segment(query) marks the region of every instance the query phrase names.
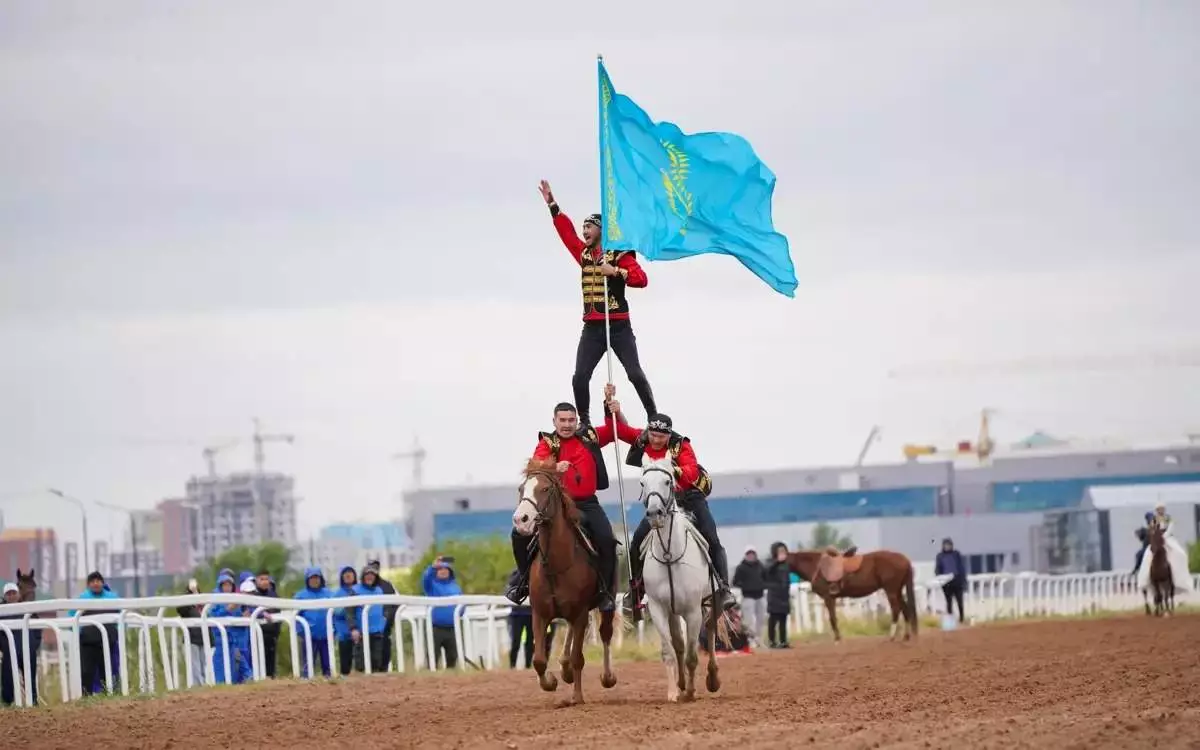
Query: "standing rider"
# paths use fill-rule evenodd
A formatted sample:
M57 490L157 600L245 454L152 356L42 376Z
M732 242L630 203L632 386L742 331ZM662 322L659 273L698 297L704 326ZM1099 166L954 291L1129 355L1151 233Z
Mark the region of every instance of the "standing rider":
M611 524L596 495L597 491L609 488L608 476L601 449L614 440L611 423L596 429L579 423L577 411L572 404L564 402L556 405L554 411L554 432L541 433L532 459L540 461L554 460L567 494L574 500L581 517L581 525L598 553L601 580L597 606L603 612L613 611L615 605L612 593L615 589L617 567L616 540ZM505 594L512 602L520 604L528 595L529 570L532 559L530 545L538 538L522 536L514 529L511 534L512 547L519 574Z
M607 410L616 418L617 437L631 445L625 464L641 469L643 456L656 460L671 456L676 483L675 489L678 506L693 516L698 530L709 545L709 554L719 584L714 598L717 605L729 610L736 605L728 584L728 565L725 551L720 541L707 499L711 491L711 479L707 472L698 462L690 440L674 431L671 417L661 413L652 415L645 431L629 426L626 421L619 402L612 398L615 390L611 384L606 387ZM640 610L643 594L641 546L650 531L649 522L644 516L633 537L629 551L631 572L631 603L634 611Z
M640 363L636 340L629 316L626 288L646 288L649 279L632 252L603 251L600 245L602 235L600 214L592 214L583 221L581 241L568 217L560 209L553 196L549 183L542 180L539 189L550 211L554 225L563 243L581 268L584 325L578 345L572 387L579 416L583 425L590 425L590 382L593 372L608 348L605 328L606 308L609 321L612 349L623 366L648 415L656 413L652 390ZM607 299L605 299L605 280L607 276Z

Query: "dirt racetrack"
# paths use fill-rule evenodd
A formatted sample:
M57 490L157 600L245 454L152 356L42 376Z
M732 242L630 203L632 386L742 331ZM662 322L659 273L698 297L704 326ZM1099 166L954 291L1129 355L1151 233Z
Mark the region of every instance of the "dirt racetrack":
M1200 747L1200 615L1158 620L1137 616L1116 619L988 626L948 633L924 632L917 644L891 644L875 638L796 646L793 650L720 659L723 690L690 704L666 705L663 669L657 662L618 663L619 685L602 691L596 667L584 668L586 706L553 708L567 693L563 684L555 695L541 692L531 671L363 678L328 684L281 683L216 689L147 700L112 700L0 714L0 735L4 748L265 747L311 748L604 746L709 747L730 743L745 747L1107 747Z

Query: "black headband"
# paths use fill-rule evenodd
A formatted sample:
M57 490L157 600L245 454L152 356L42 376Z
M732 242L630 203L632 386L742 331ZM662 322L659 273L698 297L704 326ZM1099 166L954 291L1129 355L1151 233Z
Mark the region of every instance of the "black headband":
M601 227L601 214L591 214L583 221L583 225L587 225L590 224L596 226L597 228Z
M662 433L670 433L672 429L673 424L670 417L662 414L657 414L652 417L647 426L647 430Z

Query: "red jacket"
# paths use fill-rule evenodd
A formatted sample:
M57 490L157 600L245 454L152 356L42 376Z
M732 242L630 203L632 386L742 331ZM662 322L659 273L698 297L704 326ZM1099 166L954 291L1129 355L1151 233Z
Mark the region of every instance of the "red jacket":
M680 447L679 455L674 459L674 470L676 481L676 488L677 492L683 492L692 487L700 476L700 469L697 458L689 440L684 439ZM624 423L617 422L617 435L624 443L633 444L642 435L643 431ZM647 442L644 449L644 455L653 460L660 460L669 455L669 445L660 450L656 450ZM603 429L611 430L612 420L611 414Z
M562 476L563 483L568 494L575 500L583 500L595 496L597 492L596 468L592 455L580 439L575 436L565 439L560 439L558 460L571 462L571 466ZM603 447L613 442L613 431L611 423L595 428L599 445ZM547 461L553 459L550 446L544 441L539 442L532 456L536 460Z
M593 259L600 259L601 249L597 247L589 250L577 233L573 224L566 214L560 212L553 217L554 226L564 244L577 264L582 265L582 253L591 251ZM648 277L637 261L635 253L628 252L620 255L615 264L617 268L624 271L625 287L630 288L645 288L648 283ZM583 316L583 320L605 320L601 311L592 311ZM622 320L630 318L628 312L615 312L608 315L611 320Z

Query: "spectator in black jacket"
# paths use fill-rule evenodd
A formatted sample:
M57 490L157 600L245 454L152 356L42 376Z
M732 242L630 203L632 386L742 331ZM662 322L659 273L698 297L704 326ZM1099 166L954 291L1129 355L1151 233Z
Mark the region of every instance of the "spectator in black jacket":
M277 645L282 625L271 616L279 614L280 609L268 609L266 620L261 626L263 637L263 655L266 677L273 680L276 676L277 662ZM269 571L264 569L257 572L255 578L255 595L265 597L278 598L276 585Z
M395 615L398 609L398 605L387 605L382 608L386 620L383 644L383 658L384 664L390 665L392 657L392 638L395 622ZM385 595L393 595L397 593L393 584L386 578L378 577L378 584ZM375 568L378 572L382 570L378 559L367 561L367 566Z
M764 598L766 569L758 558L755 546L748 546L745 551L743 560L737 565L733 576L732 585L740 590L742 595L741 608L743 629L754 645L758 645L766 616L766 602Z
M82 689L85 696L92 695L106 688L115 689L115 685L108 685L104 672L104 657L103 638L97 625L81 623L79 633L79 653ZM94 571L87 576L87 588L76 598L102 600L119 598L106 585L103 577L98 571ZM119 652L117 624L111 623L100 626L106 631L111 655L114 659ZM117 614L119 609L89 609L82 612L82 618L105 614ZM113 669L112 674L114 682L118 676L117 670ZM70 610L67 617L74 617L76 610Z
M790 610L790 566L788 560L788 550L784 542L777 542L771 545L771 562L767 567L764 579L767 594L768 628L770 648L790 648L788 641L788 617Z
M965 613L963 607L963 598L967 583L967 568L960 552L956 550L950 538L944 538L942 545L942 551L937 555L935 563L935 576L948 575L952 576L951 580L943 585L943 592L946 600L947 614L953 614L953 602L957 602L960 622L965 622Z
M206 684L206 675L207 661L203 638L203 628L197 625L187 628L190 643L189 650L192 666L192 679L190 685L192 687L200 686ZM200 619L202 605L177 607L177 614L183 619ZM190 579L185 594L200 594L197 579Z

